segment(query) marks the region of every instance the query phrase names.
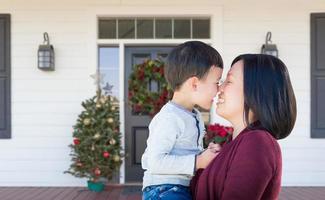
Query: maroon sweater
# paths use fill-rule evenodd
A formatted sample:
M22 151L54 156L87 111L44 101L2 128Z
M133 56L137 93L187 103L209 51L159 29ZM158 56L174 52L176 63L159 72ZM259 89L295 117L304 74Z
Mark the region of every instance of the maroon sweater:
M280 148L277 142L270 133L261 129L253 130L245 129L232 141L224 145L224 146L220 153L209 165L205 170L199 170L191 182L191 191L194 199L203 200L258 200L256 199L269 200L278 199L281 186L282 160Z

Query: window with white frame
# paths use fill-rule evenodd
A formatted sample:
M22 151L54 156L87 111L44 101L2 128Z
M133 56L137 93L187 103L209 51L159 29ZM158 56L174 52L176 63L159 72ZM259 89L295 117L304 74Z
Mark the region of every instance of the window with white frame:
M182 18L176 17L174 18L102 18L98 20L98 38L101 39L210 39L210 18Z
M119 48L117 47L113 47L99 46L99 68L100 74L104 75L103 80L102 89L107 92L111 92L109 93L117 98L119 98Z

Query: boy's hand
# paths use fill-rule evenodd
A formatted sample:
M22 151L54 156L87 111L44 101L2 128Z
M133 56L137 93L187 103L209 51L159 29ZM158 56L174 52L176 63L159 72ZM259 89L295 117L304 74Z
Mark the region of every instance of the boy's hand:
M208 149L207 149L201 153L202 154L197 155L196 164L196 169L198 169L203 168L203 169L207 167L210 162L220 153L218 152L216 153Z
M210 144L209 142L208 148L206 148L215 153L220 151L222 147L221 146L220 144L216 144L212 142Z

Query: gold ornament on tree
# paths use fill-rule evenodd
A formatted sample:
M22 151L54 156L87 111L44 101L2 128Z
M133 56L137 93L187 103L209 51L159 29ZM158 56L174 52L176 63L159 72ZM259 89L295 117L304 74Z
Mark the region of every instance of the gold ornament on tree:
M108 118L107 121L109 123L113 123L114 121L114 119L112 118Z
M116 140L112 139L111 138L109 142L111 145L115 145L116 144Z
M101 133L97 133L92 137L95 139L99 139L101 135L99 134Z
M119 162L120 161L120 157L117 155L115 155L114 154L113 159L115 162Z
M105 97L101 97L100 99L100 103L105 104L107 100Z
M84 125L86 125L86 126L90 124L91 122L92 121L88 118L85 118L83 121Z

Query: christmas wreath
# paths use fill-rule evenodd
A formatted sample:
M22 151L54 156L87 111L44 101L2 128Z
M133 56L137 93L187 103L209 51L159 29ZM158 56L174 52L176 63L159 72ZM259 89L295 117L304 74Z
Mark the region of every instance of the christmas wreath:
M168 84L164 77L164 63L160 60L147 60L140 64L135 65L132 72L129 77L128 84L129 84L128 97L129 103L134 113L142 115L147 114L154 116L168 100L171 94L171 90L168 86ZM153 84L154 85L156 90L152 89Z

